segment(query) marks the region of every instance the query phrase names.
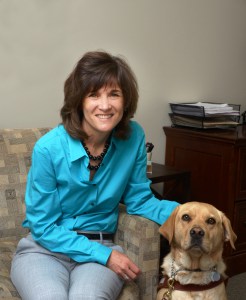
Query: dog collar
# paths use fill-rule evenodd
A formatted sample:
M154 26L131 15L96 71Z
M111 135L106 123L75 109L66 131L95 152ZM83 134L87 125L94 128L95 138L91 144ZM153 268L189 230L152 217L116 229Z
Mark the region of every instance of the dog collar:
M226 286L228 279L229 278L225 278L221 277L218 281L211 281L210 283L203 285L193 284L189 284L185 285L181 284L177 281L172 278L167 277L169 276L164 275L162 279L160 284L158 286L158 291L163 288L168 289L170 289L170 286L171 284L172 290L187 291L191 292L194 291L201 291L208 290L214 288L224 282ZM171 279L171 283L170 284L170 279Z
M171 264L171 278L173 278L174 279L177 273L181 271L196 272L210 272L210 278L212 282L216 282L220 280L221 276L220 275L217 271L217 267L216 265L209 269L205 270L199 269L200 268L196 269L180 268L177 270L175 270L174 263L175 262L173 258Z

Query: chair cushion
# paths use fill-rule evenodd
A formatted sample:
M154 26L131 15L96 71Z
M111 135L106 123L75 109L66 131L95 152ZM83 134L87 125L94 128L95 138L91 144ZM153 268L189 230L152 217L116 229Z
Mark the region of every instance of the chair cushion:
M134 282L127 282L121 292L117 300L138 300L139 298L139 289L136 283Z
M10 271L12 258L16 248L17 242L18 241L0 241L0 299L6 299L10 300L21 299L18 294L10 279Z

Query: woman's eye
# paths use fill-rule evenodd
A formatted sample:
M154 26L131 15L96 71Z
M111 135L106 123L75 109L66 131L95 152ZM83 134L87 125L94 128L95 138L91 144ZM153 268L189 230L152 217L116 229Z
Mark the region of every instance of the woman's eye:
M92 92L88 94L88 97L95 98L97 97L97 93L96 92Z
M110 97L114 97L117 98L122 96L122 94L121 90L120 90L114 89L116 90L111 90L109 94Z
M110 96L114 98L115 97L119 97L119 94L115 92L111 93Z

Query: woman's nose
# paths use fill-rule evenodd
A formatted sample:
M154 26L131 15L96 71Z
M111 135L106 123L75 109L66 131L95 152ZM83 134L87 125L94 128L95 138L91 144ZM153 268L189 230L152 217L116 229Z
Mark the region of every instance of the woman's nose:
M99 100L99 106L98 104L99 109L106 110L110 109L111 107L110 102L107 96L102 96Z

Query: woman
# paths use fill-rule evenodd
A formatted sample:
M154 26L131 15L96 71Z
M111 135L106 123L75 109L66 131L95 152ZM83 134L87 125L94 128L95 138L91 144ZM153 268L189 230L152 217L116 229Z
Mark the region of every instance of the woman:
M138 87L134 74L123 58L113 56L105 52L88 52L80 59L75 68L66 81L64 86L65 100L61 111L62 123L38 140L34 148L32 158L32 166L29 172L26 193L26 218L22 225L30 229L30 234L20 241L12 263L11 278L23 300L117 299L125 280L134 280L142 271L123 252L120 246L113 244L113 238L117 225L119 202L123 199L129 213L143 216L161 224L166 220L178 203L158 200L151 193L149 181L146 177L146 160L145 137L142 128L135 122L130 120L136 111L138 98Z

